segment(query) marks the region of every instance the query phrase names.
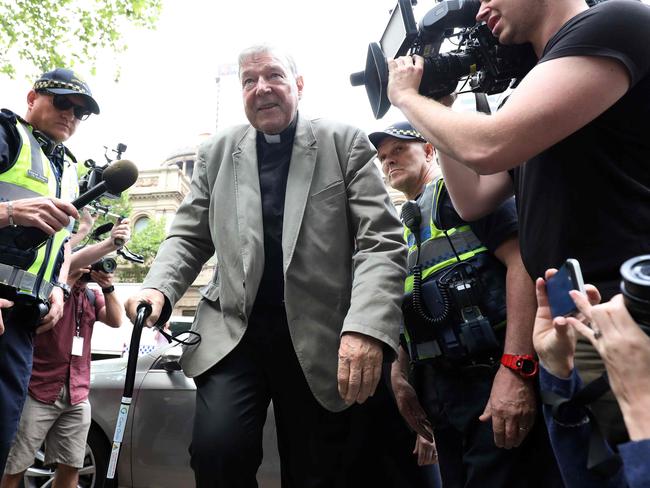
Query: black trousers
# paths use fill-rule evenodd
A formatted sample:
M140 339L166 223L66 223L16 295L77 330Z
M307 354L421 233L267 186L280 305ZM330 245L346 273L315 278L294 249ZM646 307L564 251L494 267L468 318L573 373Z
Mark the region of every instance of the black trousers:
M21 313L21 307L15 306L10 309L2 309L2 314L5 330L4 334L0 335L0 478L3 473L7 457L17 429L25 400L32 369L34 318L27 314Z
M299 364L292 345L283 308L271 309L254 309L246 333L238 346L220 362L205 373L196 378L197 396L193 436L190 448L191 462L198 488L246 488L257 487L256 474L262 459L262 433L269 403L273 401L280 457L283 488L338 488L363 486L363 467L358 462L362 452L363 435L354 428L354 418L359 410L356 405L340 413L330 412L321 406L312 395ZM337 351L322 351L321 354L337 354Z
M478 418L482 413L489 398L493 380L499 364L447 369L435 368L430 365L416 365L414 381L420 400L432 423L437 447L442 483L445 488L480 488L487 487L554 488L563 486L547 433L540 405L534 426L520 447L506 450L495 446L491 422L481 422Z

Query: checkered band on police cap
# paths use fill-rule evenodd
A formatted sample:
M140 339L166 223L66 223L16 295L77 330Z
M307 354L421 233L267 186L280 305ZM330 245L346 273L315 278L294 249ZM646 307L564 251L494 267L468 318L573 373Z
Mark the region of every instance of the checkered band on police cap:
M404 121L393 124L384 130L379 132L371 133L368 137L376 149L386 137L394 137L400 139L427 142L418 131L413 128L409 122Z
M62 68L57 69L43 73L34 84L33 89L37 91L42 90L55 94L63 95L70 94L76 94L84 97L88 104L88 109L97 115L99 112L99 106L92 96L91 90L86 82L70 69Z

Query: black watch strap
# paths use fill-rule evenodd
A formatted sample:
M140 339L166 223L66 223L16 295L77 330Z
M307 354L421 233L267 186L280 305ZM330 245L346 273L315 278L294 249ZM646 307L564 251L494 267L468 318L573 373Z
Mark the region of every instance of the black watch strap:
M71 291L71 287L66 283L58 282L54 282L53 285L54 287L58 287L62 289L64 294L64 300L66 300L70 297Z
M115 288L114 289L114 285L111 285L111 286L104 288L102 288L102 292L105 294L109 294L114 292Z

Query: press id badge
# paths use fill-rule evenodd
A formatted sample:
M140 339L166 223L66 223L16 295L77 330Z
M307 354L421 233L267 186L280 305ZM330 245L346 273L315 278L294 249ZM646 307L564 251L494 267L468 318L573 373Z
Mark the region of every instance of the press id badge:
M82 356L83 352L83 348L84 338L80 336L74 336L73 338L71 355L76 356Z

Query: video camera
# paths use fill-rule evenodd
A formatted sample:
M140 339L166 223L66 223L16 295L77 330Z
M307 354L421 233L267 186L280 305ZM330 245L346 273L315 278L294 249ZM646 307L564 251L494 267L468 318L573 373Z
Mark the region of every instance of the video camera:
M415 22L411 0L399 0L379 42L369 44L365 70L351 75L350 80L353 86L365 85L373 113L376 119L382 118L391 106L387 96L388 70L387 60L410 54L418 54L424 58L424 71L419 91L423 96L438 99L455 91L460 81L466 78L470 91L489 95L500 93L517 84L538 61L530 44L506 46L499 43L485 23L476 24L475 18L480 6L480 0L442 0L424 15L418 26ZM457 38L455 50L449 52L439 53L443 41Z
M79 179L79 193L83 194L98 184L103 180L103 174L105 169L114 161L107 155L108 147L104 146L105 150L105 154L104 155L107 161L105 165L99 166L94 160L89 159L84 162L84 166L90 170ZM111 150L117 155L115 159L120 160L123 152L128 148L124 143L118 143L115 149ZM116 199L120 198L120 193L105 192L103 197L111 199Z

